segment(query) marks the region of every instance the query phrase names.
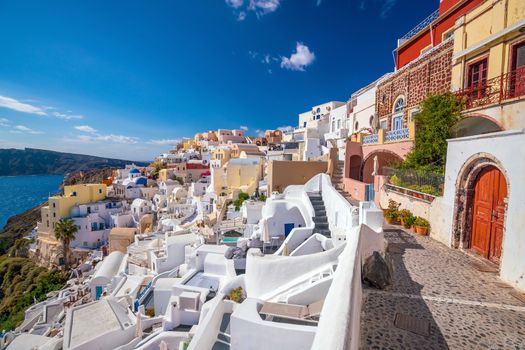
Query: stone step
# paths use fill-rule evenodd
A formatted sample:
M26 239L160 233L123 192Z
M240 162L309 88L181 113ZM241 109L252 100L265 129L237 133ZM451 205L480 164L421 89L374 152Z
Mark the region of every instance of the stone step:
M316 210L315 213L316 216L326 216L326 210Z
M327 216L323 215L322 216L320 215L316 215L313 219L314 223L325 223L329 222L327 220Z
M328 222L324 223L315 223L315 229L323 230L324 229L328 229L329 227L329 226Z
M328 229L318 230L320 229L316 229L315 228L314 233L318 233L327 237L330 237L331 235L331 231Z

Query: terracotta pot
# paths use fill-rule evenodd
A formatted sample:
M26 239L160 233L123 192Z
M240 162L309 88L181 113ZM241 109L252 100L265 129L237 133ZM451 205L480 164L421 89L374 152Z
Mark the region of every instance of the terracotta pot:
M415 227L415 233L419 235L426 236L428 233L428 227L416 226Z
M387 217L385 217L386 222L389 224L397 224L397 223L396 219Z

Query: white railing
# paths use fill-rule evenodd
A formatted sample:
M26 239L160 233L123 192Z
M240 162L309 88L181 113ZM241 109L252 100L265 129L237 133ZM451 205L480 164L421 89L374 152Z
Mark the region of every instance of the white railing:
M433 21L439 17L439 9L437 9L421 22L413 28L407 33L398 40L399 44L398 46L402 45L405 42L409 40L417 34L422 30L430 25Z

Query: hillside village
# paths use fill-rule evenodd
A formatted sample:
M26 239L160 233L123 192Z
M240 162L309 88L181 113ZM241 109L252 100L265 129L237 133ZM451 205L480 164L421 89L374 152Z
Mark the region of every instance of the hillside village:
M20 326L3 334L1 346L8 349L198 349L370 349L525 348L525 208L523 183L525 138L525 2L517 0L441 0L437 10L394 44L395 69L349 95L348 101L328 101L298 112L297 125L250 136L243 130L203 130L160 155L148 166L127 165L114 171L100 183L66 185L61 195L50 197L31 236L30 257L42 267L72 271L68 285L29 307Z

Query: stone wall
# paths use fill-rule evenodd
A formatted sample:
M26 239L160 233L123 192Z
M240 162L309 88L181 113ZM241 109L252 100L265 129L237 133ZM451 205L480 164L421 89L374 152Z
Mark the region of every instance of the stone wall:
M388 125L391 125L391 116L393 109L393 105L398 97L402 95L405 97L404 121L406 126L408 119L408 111L412 108L416 107L424 100L427 95L447 91L449 91L451 86L452 66L453 40L449 40L444 42L420 58L399 70L383 81L379 84L376 93L376 113L380 119L387 117L388 121Z

